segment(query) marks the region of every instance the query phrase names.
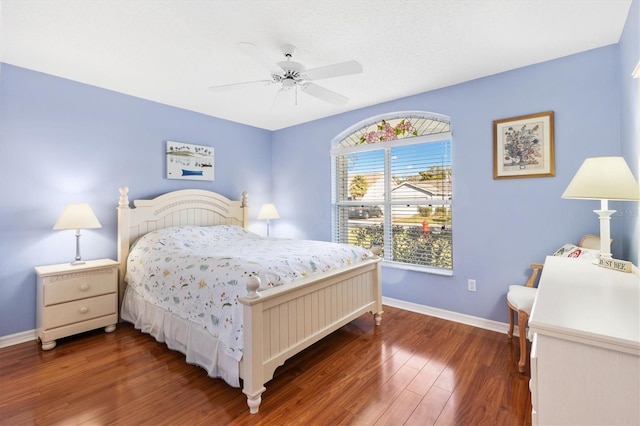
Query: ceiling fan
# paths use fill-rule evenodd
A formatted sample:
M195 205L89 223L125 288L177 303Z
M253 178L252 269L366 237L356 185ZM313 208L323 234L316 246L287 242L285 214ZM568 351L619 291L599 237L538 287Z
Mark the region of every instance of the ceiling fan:
M256 46L252 43L242 42L235 45L244 53L267 69L271 74L271 79L228 84L209 87L211 91L218 91L253 86L263 86L275 84L281 84L281 88L276 95L276 99L281 92L294 90L297 105L297 89L299 88L302 92L326 102L336 105L344 105L349 100L345 96L313 83L313 81L361 73L363 68L358 62L354 60L316 68L308 69L302 64L291 59L296 49L294 45L283 45L281 50L286 59L280 62L274 62Z

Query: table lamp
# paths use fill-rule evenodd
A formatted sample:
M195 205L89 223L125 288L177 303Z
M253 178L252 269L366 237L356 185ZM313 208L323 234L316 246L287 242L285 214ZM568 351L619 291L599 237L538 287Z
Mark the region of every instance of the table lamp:
M267 223L267 236L269 236L269 227L270 219L279 219L280 217L276 209L275 205L271 203L266 203L268 204L263 204L258 214L257 219L262 220L266 219Z
M586 159L575 175L562 195L562 198L601 200L600 210L593 210L600 218L600 259L611 259L610 244L610 217L616 211L608 209L608 200L616 200L631 201L640 199L640 187L623 157L595 157Z
M66 206L53 228L55 230L63 230L76 229L76 253L75 260L70 264L75 265L84 264L85 262L81 259L80 250L80 243L81 229L101 228L101 225L90 206L85 203L80 203L76 204L70 204Z

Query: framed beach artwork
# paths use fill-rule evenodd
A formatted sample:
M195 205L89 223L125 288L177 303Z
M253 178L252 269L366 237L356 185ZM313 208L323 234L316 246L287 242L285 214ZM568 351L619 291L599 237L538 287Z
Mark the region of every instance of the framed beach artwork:
M493 175L494 179L545 177L555 176L554 136L554 111L545 112L493 121L494 145L494 170Z
M166 146L166 167L167 179L178 179L195 180L214 181L214 151L213 147L189 144L180 142L167 141Z

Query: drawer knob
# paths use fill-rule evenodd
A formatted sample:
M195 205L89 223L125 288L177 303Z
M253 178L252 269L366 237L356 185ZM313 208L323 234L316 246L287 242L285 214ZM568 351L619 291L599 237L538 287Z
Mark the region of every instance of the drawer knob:
M83 307L81 308L80 309L80 313L84 314L87 313L89 309L87 307Z
M89 285L85 283L80 286L80 290L83 291L87 291L89 289Z

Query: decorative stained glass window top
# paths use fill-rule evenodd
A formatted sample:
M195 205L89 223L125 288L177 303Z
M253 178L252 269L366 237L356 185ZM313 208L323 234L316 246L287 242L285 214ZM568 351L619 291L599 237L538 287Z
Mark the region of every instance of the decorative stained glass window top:
M354 131L342 139L337 145L338 148L343 148L366 144L374 144L416 137L450 132L450 124L447 118L416 116L409 115L395 118L386 118L376 122L368 124Z

